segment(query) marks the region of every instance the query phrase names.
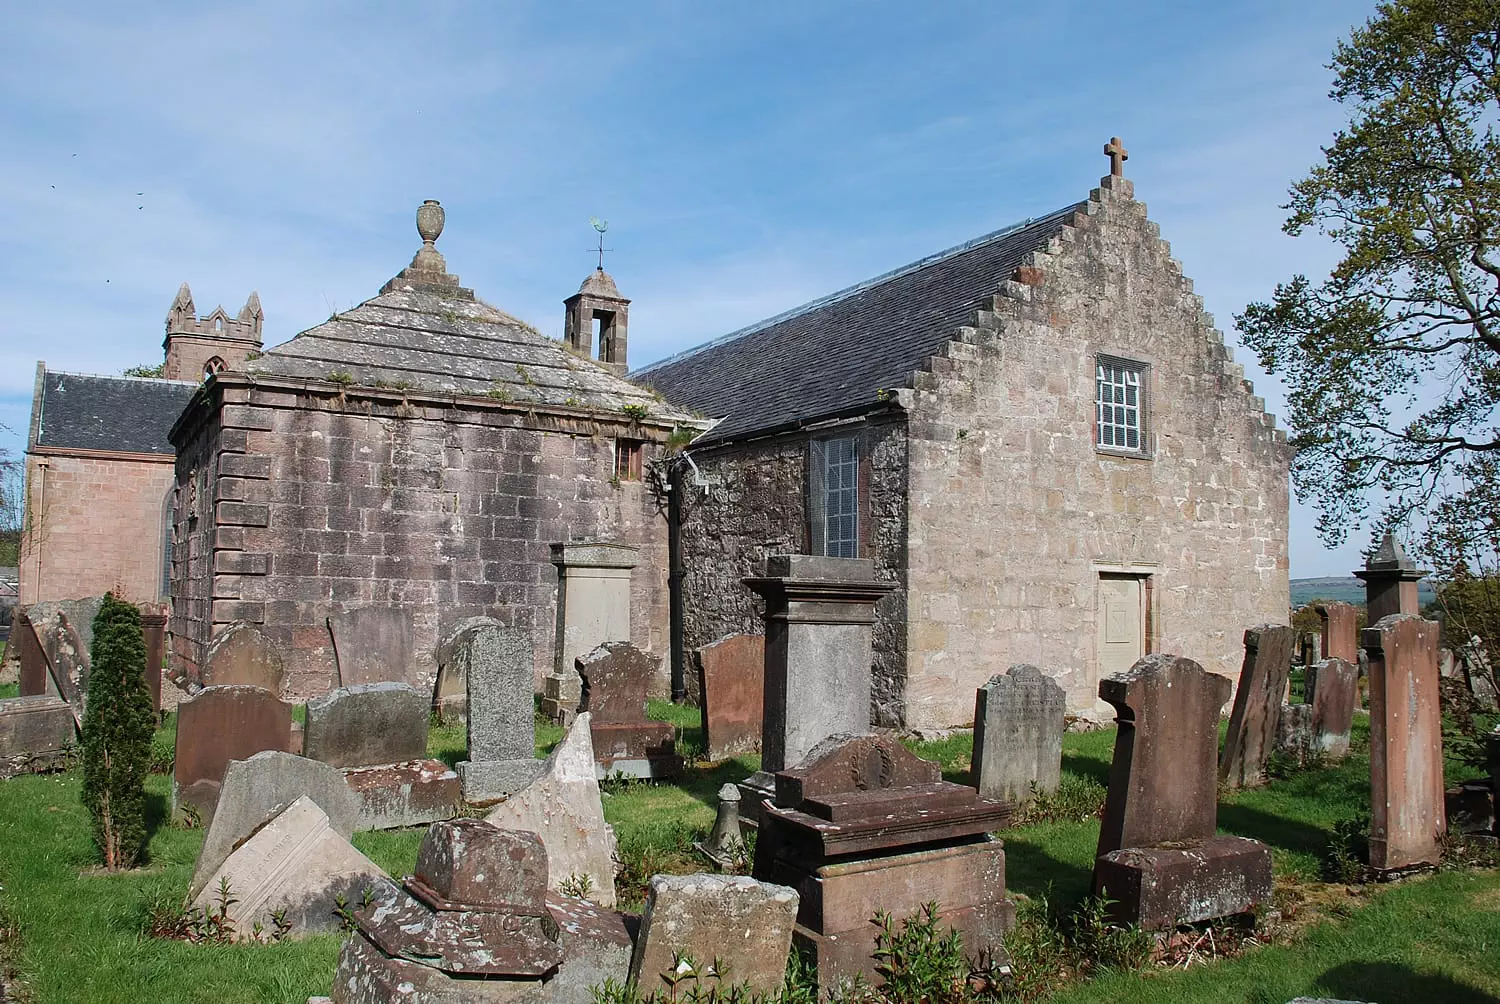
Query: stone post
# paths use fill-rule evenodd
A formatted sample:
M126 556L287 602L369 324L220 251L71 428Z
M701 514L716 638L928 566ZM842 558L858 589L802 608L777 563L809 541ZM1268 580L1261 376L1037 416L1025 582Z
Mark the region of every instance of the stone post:
M161 709L161 692L162 676L165 653L165 637L168 614L160 609L142 610L142 631L146 654L144 674L146 683L151 696L153 710L159 713Z
M745 816L758 819L760 800L774 792L774 773L797 765L819 742L835 734L867 734L869 730L875 606L896 584L874 579L874 561L802 555L780 555L767 558L765 575L743 579L744 584L764 598L766 631L761 771L744 782L748 804Z
M553 666L552 673L543 680L543 714L562 725L571 722L581 700L581 683L574 660L608 641L631 641L630 592L632 570L640 561L636 547L600 542L570 542L551 544L551 561L558 569L559 581Z
M1377 552L1368 559L1365 569L1354 571L1354 575L1365 581L1367 592L1367 624L1374 625L1387 616L1398 614L1418 615L1420 610L1416 583L1429 573L1417 569L1415 564L1391 533L1387 531ZM1325 656L1347 658L1342 652L1325 651Z
M1437 654L1440 625L1412 615L1393 614L1364 630L1362 641L1369 658L1370 697L1372 816L1370 839L1370 865L1379 872L1394 871L1438 861L1440 839L1446 831Z

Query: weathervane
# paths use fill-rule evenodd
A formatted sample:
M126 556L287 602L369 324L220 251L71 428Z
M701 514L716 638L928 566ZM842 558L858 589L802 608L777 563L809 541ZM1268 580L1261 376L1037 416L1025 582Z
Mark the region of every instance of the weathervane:
M604 235L608 228L608 221L595 217L590 217L591 226L595 229L599 236L596 250L598 254L598 270L603 272L603 256L606 251L612 251L613 249L605 248L603 244L604 239Z

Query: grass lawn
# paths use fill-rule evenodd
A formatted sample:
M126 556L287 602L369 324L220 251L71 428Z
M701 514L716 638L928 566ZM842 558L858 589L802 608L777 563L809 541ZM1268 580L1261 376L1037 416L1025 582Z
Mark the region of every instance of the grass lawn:
M1368 809L1368 758L1359 753L1337 767L1298 774L1263 789L1225 796L1218 813L1223 831L1262 839L1272 846L1282 910L1322 917L1292 941L1186 971L1111 974L1061 993L1057 1001L1262 1001L1280 1004L1300 994L1374 1000L1500 1001L1500 873L1455 871L1390 886L1347 889L1316 882L1332 825ZM152 817L148 864L132 873L110 877L93 871L96 857L79 797L79 773L0 781L0 960L19 972L33 1002L300 1003L329 989L341 937L334 935L271 946L203 946L151 938L145 934L153 905L180 905L203 834L167 822L170 776L153 775L148 785ZM638 909L646 880L652 872L700 870L689 845L713 822L717 788L759 766L754 757L692 768L680 785L606 782L605 812L618 834L623 870L618 884L623 906ZM1107 780L1113 731L1066 735L1064 742L1065 791L1075 792L1077 806L1062 798L1049 817L1004 833L1011 893L1046 898L1054 908L1069 910L1087 894L1098 823L1083 817ZM356 834L355 844L394 876L411 872L422 831ZM915 746L954 779L966 780L970 753L967 735ZM464 756L462 727L434 727L428 744L432 755L453 764ZM676 723L688 748L699 742L697 711L652 702L651 716ZM545 753L562 737L560 728L538 727L538 752ZM171 750L171 728L158 733L157 750Z

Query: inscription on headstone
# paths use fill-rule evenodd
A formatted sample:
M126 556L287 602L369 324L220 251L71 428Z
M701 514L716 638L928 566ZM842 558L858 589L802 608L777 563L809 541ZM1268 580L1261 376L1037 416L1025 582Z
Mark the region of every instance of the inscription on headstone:
M1066 698L1064 690L1036 666L1021 663L994 677L976 692L973 746L973 772L981 796L1020 804L1030 798L1033 790L1044 792L1055 790L1059 784Z

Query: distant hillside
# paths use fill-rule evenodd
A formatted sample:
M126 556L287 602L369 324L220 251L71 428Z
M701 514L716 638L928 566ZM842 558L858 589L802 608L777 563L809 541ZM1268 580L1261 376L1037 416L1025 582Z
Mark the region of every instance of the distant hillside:
M1296 608L1316 599L1340 601L1358 605L1364 605L1366 595L1364 583L1354 576L1291 579L1290 584L1291 605ZM1433 600L1435 594L1433 589L1426 581L1418 583L1419 600L1424 605Z

